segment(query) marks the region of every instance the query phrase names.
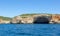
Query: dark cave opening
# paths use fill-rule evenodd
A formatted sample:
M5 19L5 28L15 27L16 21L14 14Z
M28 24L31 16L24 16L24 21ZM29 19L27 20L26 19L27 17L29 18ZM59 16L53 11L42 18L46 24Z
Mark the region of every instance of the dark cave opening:
M34 18L34 22L32 23L37 24L49 24L49 19L43 16L41 16L43 17L39 16Z

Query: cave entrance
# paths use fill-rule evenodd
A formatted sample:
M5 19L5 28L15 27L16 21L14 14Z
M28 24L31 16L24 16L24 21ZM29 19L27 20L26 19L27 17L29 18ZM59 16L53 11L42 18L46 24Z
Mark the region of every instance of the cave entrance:
M49 23L49 19L43 16L41 16L43 17L39 16L34 18L34 22L32 23L37 24L48 24Z

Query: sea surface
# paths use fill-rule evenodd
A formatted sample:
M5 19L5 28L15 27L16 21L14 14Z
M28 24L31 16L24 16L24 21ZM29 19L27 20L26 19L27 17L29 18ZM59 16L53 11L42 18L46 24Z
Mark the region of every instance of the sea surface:
M60 24L0 24L0 36L60 36Z

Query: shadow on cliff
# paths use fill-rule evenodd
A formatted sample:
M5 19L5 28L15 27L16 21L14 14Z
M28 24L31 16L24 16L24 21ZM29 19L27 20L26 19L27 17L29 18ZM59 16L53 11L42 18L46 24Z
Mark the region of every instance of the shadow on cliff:
M32 23L37 24L49 24L49 19L47 17L43 16L39 16L34 18L34 22Z

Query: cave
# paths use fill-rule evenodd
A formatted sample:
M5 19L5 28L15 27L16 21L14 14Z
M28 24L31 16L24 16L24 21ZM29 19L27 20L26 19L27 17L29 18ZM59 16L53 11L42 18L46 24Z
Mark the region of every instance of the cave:
M37 16L39 17L35 17L33 23L36 24L48 24L49 23L49 19L47 17L43 16Z

